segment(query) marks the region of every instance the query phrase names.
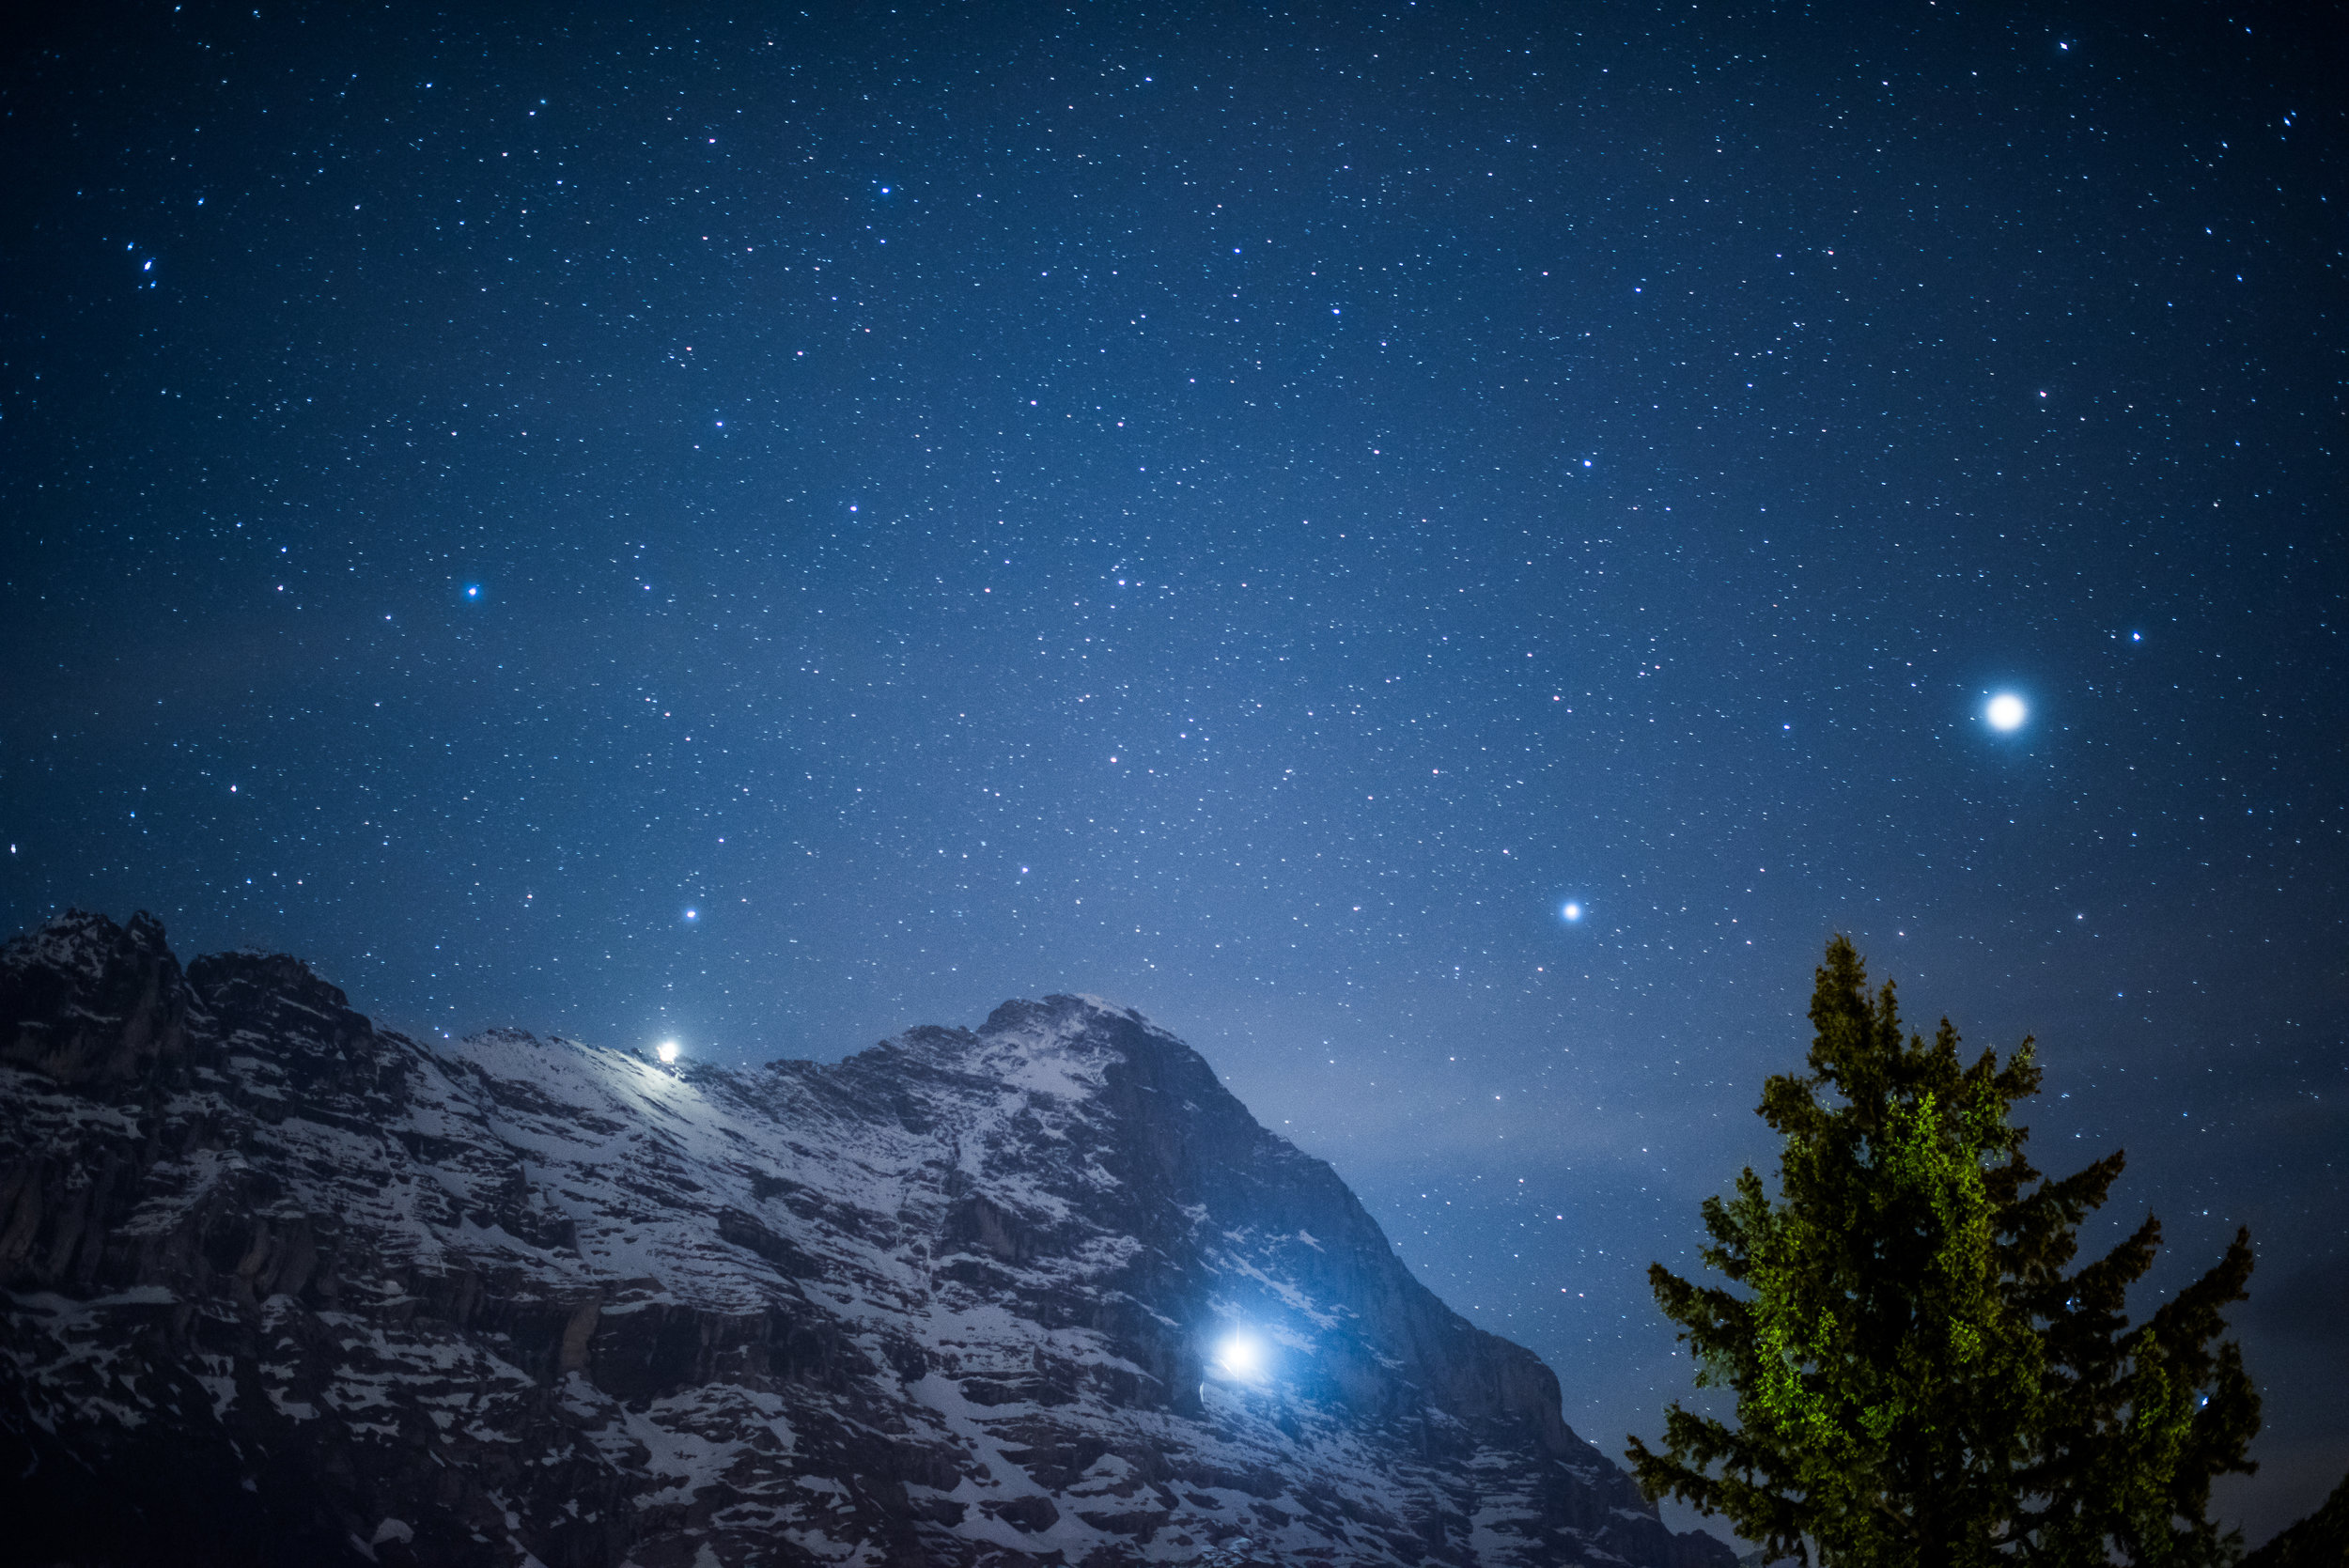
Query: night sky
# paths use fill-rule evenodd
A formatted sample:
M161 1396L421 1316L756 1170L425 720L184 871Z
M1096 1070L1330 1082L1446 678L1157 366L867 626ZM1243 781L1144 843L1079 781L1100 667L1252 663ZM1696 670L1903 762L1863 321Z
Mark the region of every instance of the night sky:
M181 955L247 943L302 954L381 1022L418 1032L510 1023L731 1062L840 1055L916 1022L974 1023L1004 997L1081 990L1138 1007L1201 1048L1262 1120L1336 1165L1431 1287L1560 1370L1571 1423L1612 1452L1688 1385L1643 1267L1692 1267L1698 1202L1774 1149L1753 1109L1764 1075L1799 1063L1812 964L1844 930L1925 1028L1946 1011L1975 1048L2039 1036L2048 1087L2025 1111L2051 1172L2125 1145L2133 1163L2094 1238L2163 1216L2168 1290L2249 1224L2262 1257L2240 1323L2268 1405L2263 1474L2220 1494L2254 1541L2315 1505L2348 1466L2349 687L2342 645L2343 79L2338 43L2297 8L1962 6L1396 6L545 9L499 23L435 10L128 6L12 41L0 74L8 219L0 232L0 915L13 931L68 906L158 913Z

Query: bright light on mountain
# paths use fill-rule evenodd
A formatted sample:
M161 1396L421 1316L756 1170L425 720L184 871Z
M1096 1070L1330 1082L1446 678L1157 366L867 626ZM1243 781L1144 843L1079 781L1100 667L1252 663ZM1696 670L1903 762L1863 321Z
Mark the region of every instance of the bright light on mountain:
M1262 1374L1264 1360L1263 1344L1252 1335L1242 1330L1228 1337L1217 1347L1216 1363L1229 1374L1240 1378L1252 1379Z
M680 1048L677 1041L662 1041L658 1048L658 1057L664 1065L674 1063L678 1058Z

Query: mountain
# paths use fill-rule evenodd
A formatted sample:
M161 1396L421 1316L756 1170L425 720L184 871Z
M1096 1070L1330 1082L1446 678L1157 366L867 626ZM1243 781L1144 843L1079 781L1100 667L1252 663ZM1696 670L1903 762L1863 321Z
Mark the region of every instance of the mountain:
M504 1031L444 1044L378 1029L298 960L246 953L176 961L156 921L69 913L0 950L0 1552L28 1562L510 1565L1317 1563L1732 1565L1711 1537L1670 1533L1622 1471L1563 1423L1558 1380L1531 1352L1470 1326L1417 1281L1335 1172L1258 1125L1196 1052L1134 1013L1074 996L1005 1002L976 1031L922 1027L836 1063L667 1067L641 1053Z

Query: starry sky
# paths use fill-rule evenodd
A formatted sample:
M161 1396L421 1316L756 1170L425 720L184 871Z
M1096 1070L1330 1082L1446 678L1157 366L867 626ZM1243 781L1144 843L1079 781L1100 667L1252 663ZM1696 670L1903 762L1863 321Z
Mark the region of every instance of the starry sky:
M1004 997L1081 990L1136 1006L1199 1046L1262 1120L1336 1165L1434 1289L1560 1370L1571 1423L1613 1452L1688 1383L1642 1269L1692 1264L1699 1200L1773 1151L1752 1110L1763 1076L1799 1063L1812 965L1843 930L1926 1027L1946 1012L1975 1047L2040 1039L2047 1093L2027 1110L2044 1169L2127 1147L2132 1168L2093 1239L2161 1213L2170 1289L2250 1224L2262 1260L2241 1324L2269 1409L2262 1475L2220 1494L2255 1540L2316 1504L2349 1462L2337 1405L2349 1376L2349 939L2341 492L2342 96L2332 47L2295 8L1423 4L561 9L130 6L18 38L0 68L10 214L0 246L0 913L12 930L68 906L159 913L181 955L246 943L301 953L381 1021L420 1033L511 1023L730 1062L838 1056L917 1021L973 1023Z

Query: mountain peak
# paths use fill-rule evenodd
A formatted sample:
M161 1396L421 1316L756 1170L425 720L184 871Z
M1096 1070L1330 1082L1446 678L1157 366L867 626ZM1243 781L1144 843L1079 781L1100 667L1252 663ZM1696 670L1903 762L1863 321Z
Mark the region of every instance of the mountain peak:
M1139 1013L1089 994L1053 994L1040 1000L1010 999L995 1008L977 1031L982 1036L1019 1032L1070 1034L1093 1028L1107 1020L1115 1019L1147 1027L1147 1022Z
M580 1565L882 1561L1034 1568L1167 1561L1728 1566L1725 1547L1665 1529L1622 1472L1563 1426L1557 1378L1526 1350L1472 1327L1415 1281L1336 1173L1256 1123L1196 1052L1132 1010L1075 995L1004 1002L977 1030L923 1027L840 1063L671 1071L637 1054L501 1030L432 1048L371 1026L337 990L288 957L200 957L181 975L159 931L79 915L0 954L0 1473L50 1478L11 1514L39 1559Z

